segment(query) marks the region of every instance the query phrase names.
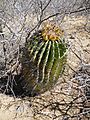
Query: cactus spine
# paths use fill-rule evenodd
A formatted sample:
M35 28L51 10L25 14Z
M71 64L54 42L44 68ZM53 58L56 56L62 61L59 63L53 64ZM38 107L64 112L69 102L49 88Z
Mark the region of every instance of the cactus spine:
M54 86L54 85L57 81L61 72L66 61L66 57L65 54L66 50L66 46L64 42L62 42L63 40L63 33L59 28L54 25L51 24L46 26L41 30L34 33L25 45L25 49L23 51L22 57L21 62L22 60L23 73L25 80L27 90L29 90L31 94L32 95L42 93L46 91L52 87Z

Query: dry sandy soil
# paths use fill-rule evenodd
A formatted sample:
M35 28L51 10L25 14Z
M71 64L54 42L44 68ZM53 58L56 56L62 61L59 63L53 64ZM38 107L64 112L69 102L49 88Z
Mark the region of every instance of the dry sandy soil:
M27 97L22 99L20 98L14 98L1 93L0 96L0 120L46 120L44 119L51 120L79 120L77 119L81 117L81 120L89 120L78 113L80 113L80 106L76 103L82 99L76 99L71 107L70 106L74 98L75 99L80 94L78 89L74 89L75 87L77 88L78 84L73 78L74 71L77 71L79 68L82 62L87 63L85 64L90 64L90 36L89 32L90 28L90 24L89 17L88 18L84 16L76 16L68 17L69 16L65 17L63 22L62 25L61 25L65 32L66 37L66 41L67 39L69 43L71 48L70 49L68 52L68 59L67 61L70 67L71 65L72 69L69 69L71 68L67 66L65 73L65 75L63 75L63 78L60 78L58 83L51 91L47 91L46 93L39 96L33 98L29 98ZM70 107L66 115L64 115L68 107ZM78 56L78 57L71 51L73 50Z

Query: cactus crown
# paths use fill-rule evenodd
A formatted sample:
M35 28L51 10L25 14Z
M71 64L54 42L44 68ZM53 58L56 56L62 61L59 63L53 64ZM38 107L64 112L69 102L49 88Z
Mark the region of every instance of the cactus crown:
M44 40L52 40L53 41L60 40L60 39L64 34L63 30L62 30L54 23L47 23L45 24L44 25L42 31L42 36Z

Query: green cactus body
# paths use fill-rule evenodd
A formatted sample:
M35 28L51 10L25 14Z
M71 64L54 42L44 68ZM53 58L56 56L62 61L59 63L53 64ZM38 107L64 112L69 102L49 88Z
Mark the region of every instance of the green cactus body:
M64 43L60 40L54 40L56 41L49 40L45 41L42 36L41 31L36 32L38 33L34 33L25 45L25 49L23 50L22 59L21 59L23 71L23 77L24 75L27 90L29 90L31 94L32 95L42 93L48 90L54 86L58 79L61 73L66 62L66 54L65 56L66 50L66 44Z

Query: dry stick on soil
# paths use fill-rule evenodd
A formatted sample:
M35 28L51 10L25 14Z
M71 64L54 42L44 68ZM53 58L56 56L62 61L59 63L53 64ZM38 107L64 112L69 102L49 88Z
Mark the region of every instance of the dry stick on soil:
M59 12L52 15L51 15L43 19L41 19L43 15L43 13L45 10L48 7L49 4L46 5L44 9L42 9L42 7L41 8L42 9L41 11L40 19L36 26L32 29L29 31L29 33L27 34L26 41L28 40L29 37L30 37L31 32L33 32L38 27L38 29L43 22L53 17L55 17L60 15L64 15L64 16L68 14L79 13L79 12L83 12L83 11L90 10L90 8L83 8L79 10L76 10L76 11L66 12L66 11ZM50 1L49 3L51 2L51 0ZM42 4L42 3L41 3ZM41 6L42 6L42 5ZM64 18L64 17L63 18Z
M38 29L43 21L42 22L42 17L45 10L49 5L51 1L52 0L49 0L45 7L43 8L42 9L43 5L42 7L42 1L40 1L41 7L40 6L41 11L39 21L35 27L31 30L29 32L26 38L26 42L27 40L30 36L31 32L33 32L37 27Z

